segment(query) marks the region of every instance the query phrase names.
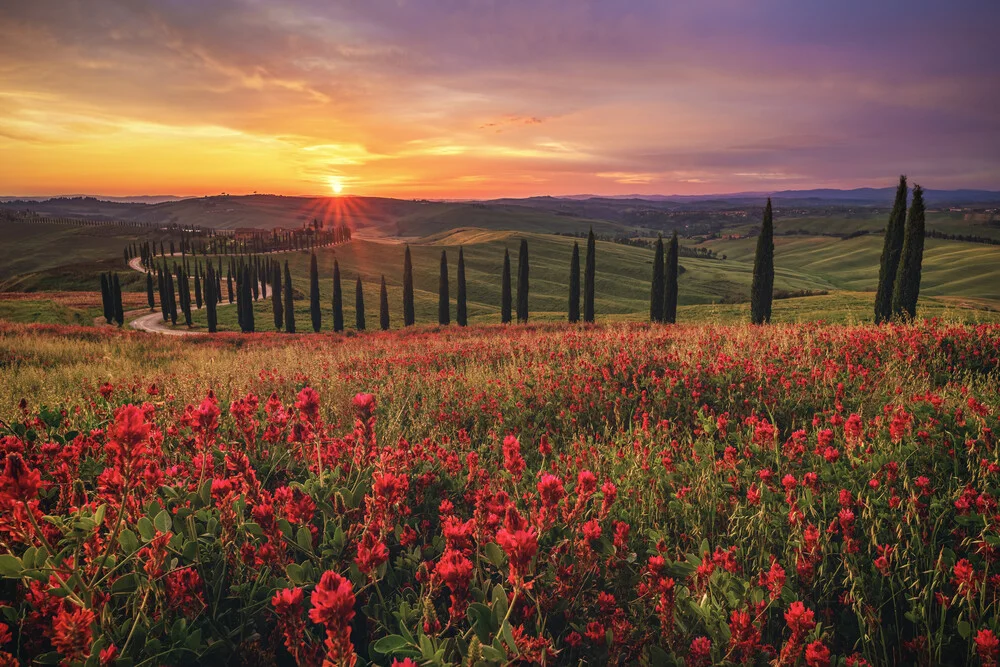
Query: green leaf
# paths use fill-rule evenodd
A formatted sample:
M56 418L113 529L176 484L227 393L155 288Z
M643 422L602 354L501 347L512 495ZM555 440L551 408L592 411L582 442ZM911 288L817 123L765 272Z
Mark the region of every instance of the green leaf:
M152 523L148 518L144 516L139 519L137 523L137 527L140 535L145 542L152 540L155 535L155 529Z
M24 568L21 560L13 555L3 553L0 557L0 576L8 578L19 578Z
M971 626L967 621L961 620L957 624L957 629L959 634L963 639L967 639L971 633Z
M138 577L133 573L129 573L115 580L111 587L112 594L128 594L134 592L138 586Z
M486 556L489 561L498 568L502 566L505 560L505 556L503 551L497 543L490 542L485 545Z
M171 531L173 524L170 512L166 510L163 510L158 513L154 519L154 527L162 533L172 532Z
M481 646L482 657L492 662L501 662L505 660L505 655L491 646L485 644Z
M296 534L296 542L298 546L308 553L312 553L313 547L312 533L307 526L300 526Z
M699 554L703 557L707 555L710 551L710 547L708 539L704 538L701 543L699 549Z
M373 649L378 653L385 655L390 655L395 651L403 648L407 646L407 642L401 635L388 635L375 642Z
M119 535L118 541L121 546L126 552L130 554L136 551L139 547L138 539L135 533L129 529L123 529Z
M516 643L512 634L510 623L505 620L501 629L503 638L513 655L518 655L518 651Z
M301 584L304 580L304 571L301 565L294 563L289 563L285 570L289 580L296 584Z
M482 603L473 603L469 605L467 613L474 630L480 641L484 643L488 642L494 630L493 619L493 613L491 609Z

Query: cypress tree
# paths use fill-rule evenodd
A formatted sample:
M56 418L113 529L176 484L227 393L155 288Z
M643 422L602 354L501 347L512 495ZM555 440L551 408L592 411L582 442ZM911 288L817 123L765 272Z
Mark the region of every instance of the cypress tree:
M653 274L651 286L650 309L650 322L662 322L664 317L665 292L664 275L664 249L662 235L660 235L656 244L653 266Z
M568 319L570 323L575 323L579 321L580 317L580 259L578 242L574 242L573 250L571 260L569 283L569 298Z
M390 318L387 291L384 275L383 275L381 280L380 295L380 327L384 332L390 329Z
M228 299L228 304L233 304L234 300L233 280L231 267L227 272Z
M668 245L664 269L664 303L662 311L663 322L672 324L676 322L678 295L679 257L679 244L676 230L675 229Z
M314 251L311 255L310 270L310 309L312 325L314 332L319 332L321 328L322 318L321 314L319 278L316 255Z
M191 314L191 298L189 280L188 276L182 265L178 270L178 279L181 290L181 306L185 320L185 324L189 327L193 325Z
M768 198L763 217L761 229L756 248L754 267L751 290L751 320L753 324L762 324L770 322L772 307L774 275L774 257L772 206L770 198Z
M157 269L158 291L160 302L162 319L165 323L169 318L168 311L168 301L166 295L166 291L163 272Z
M287 259L284 265L284 292L285 318L285 328L288 333L296 333L294 310L294 303L292 281Z
M249 265L244 270L244 277L243 281L244 287L245 305L245 317L247 325L247 332L253 333L255 330L255 318L253 301L254 295L252 290L253 276Z
M333 277L333 326L335 332L343 331L344 327L343 310L343 304L340 271L338 262L335 259Z
M907 180L905 175L901 175L897 189L894 204L886 227L880 263L879 278L875 300L875 323L883 323L891 318L893 310L893 290L898 270L905 232L907 199Z
M111 285L108 274L101 273L101 286L103 313L107 324L111 324L114 318L113 302L111 292Z
M118 274L116 273L113 278L114 310L114 318L120 328L124 323L122 295Z
M925 210L922 187L914 185L913 198L905 227L905 234L893 292L892 311L894 317L910 320L915 319L920 286L925 233Z
M438 316L440 325L445 326L450 325L450 298L446 251L442 250L440 262L439 285L439 293Z
M172 326L176 326L178 317L177 304L177 296L173 276L168 270L165 274L165 283L168 289L169 307L168 313Z
M504 324L511 322L512 306L511 283L511 271L509 254L506 248L505 250L502 273L501 296L501 319Z
M196 261L195 266L195 271L194 280L196 309L202 309L202 296L201 277L199 265Z
M585 273L584 296L584 321L590 323L595 322L595 292L596 270L596 240L591 226L588 236Z
M526 323L528 319L529 268L528 255L528 247L526 239L522 239L520 243L519 252L519 270L517 290L517 318L519 323Z
M217 333L217 298L215 293L216 287L216 282L212 264L209 262L206 267L205 282L205 300L207 323L209 333Z
M358 331L364 331L366 327L365 309L364 302L364 297L360 275L356 279L356 327Z
M459 326L467 326L467 295L464 256L463 250L460 246L457 271L457 302L456 321Z
M405 249L404 260L403 283L403 306L404 326L412 326L415 322L415 313L411 254L408 244Z
M280 331L283 326L284 308L282 300L282 285L280 267L276 261L271 264L272 300L273 321L275 330Z
M153 278L151 271L147 270L146 275L146 281L147 299L150 310L155 312L155 302Z

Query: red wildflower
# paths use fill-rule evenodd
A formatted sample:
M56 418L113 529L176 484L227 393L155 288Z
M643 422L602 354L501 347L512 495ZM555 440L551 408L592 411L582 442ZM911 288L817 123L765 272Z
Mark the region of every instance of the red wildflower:
M974 638L976 646L977 653L982 663L986 667L996 667L1000 653L1000 642L991 629L980 629Z
M830 667L830 650L820 641L815 641L807 645L805 655L808 667Z
M74 606L71 611L67 611L66 605L60 605L53 620L52 644L62 655L64 660L68 662L85 660L89 656L92 637L91 627L95 620L95 615L92 610Z
M0 475L0 494L5 495L14 500L25 502L36 497L41 484L41 473L37 470L30 469L26 464L20 453L15 452L7 454L3 475Z

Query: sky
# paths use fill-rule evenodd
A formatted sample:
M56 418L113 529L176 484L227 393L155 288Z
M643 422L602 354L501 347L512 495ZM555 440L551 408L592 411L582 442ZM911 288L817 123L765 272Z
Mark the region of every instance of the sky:
M901 172L928 188L1000 188L1000 1L991 0L339 0L0 0L0 195L104 194L108 195L249 193L378 195L408 198L482 198L551 194L694 194L834 187L893 186Z

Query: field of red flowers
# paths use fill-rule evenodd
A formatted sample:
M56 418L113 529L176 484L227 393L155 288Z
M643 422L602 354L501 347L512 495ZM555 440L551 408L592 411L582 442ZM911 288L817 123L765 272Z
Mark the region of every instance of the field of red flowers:
M332 665L617 664L845 665L998 663L1000 460L997 449L1000 327L927 324L901 327L771 326L489 328L310 338L221 336L209 342L156 341L124 332L77 347L87 378L132 353L148 360L108 379L67 385L62 402L27 400L4 407L0 455L0 665L38 663L146 665L207 663ZM75 330L24 326L0 331L5 384L65 382L69 359L47 359Z

